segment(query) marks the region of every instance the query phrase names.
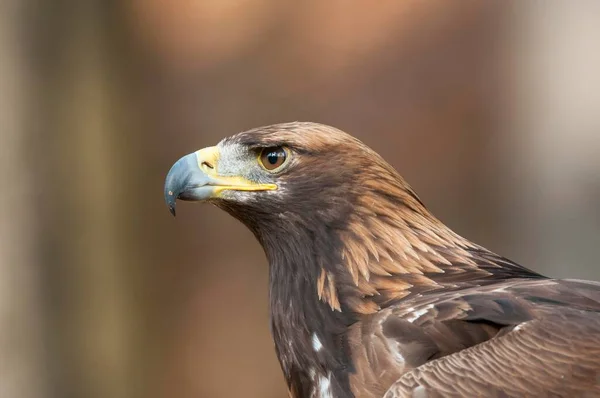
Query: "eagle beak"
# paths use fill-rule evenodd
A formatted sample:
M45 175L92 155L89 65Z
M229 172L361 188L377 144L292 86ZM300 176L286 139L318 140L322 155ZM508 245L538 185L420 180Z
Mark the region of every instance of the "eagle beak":
M176 200L195 201L204 201L220 197L221 192L225 190L253 191L276 190L278 185L257 183L238 176L218 176L219 151L218 147L208 147L187 155L178 160L171 168L166 178L164 190L165 200L173 217L176 213Z

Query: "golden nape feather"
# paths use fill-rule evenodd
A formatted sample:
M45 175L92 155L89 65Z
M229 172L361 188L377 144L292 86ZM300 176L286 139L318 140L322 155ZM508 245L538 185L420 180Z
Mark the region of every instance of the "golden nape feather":
M165 199L174 214L177 200L206 201L230 213L252 231L264 249L269 263L271 322L276 351L292 397L436 397L455 396L550 397L600 396L600 284L595 282L549 279L460 237L434 217L400 175L376 153L355 138L335 128L319 124L294 122L257 128L231 136L216 145L183 157L171 168L165 184Z

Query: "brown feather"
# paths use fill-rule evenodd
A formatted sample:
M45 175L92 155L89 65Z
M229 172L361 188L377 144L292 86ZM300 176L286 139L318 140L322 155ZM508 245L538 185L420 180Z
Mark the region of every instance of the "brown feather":
M392 385L385 396L386 398L411 397L418 390L427 397L464 396L476 396L484 394L491 397L593 397L600 396L600 323L597 317L591 319L583 314L549 314L546 318L528 321L519 329L446 357L425 364L407 373Z

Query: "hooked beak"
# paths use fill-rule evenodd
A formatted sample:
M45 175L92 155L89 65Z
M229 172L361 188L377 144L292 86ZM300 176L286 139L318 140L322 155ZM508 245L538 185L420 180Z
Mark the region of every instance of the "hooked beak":
M176 200L195 201L205 201L219 197L221 192L225 190L253 191L276 190L278 185L257 183L238 176L218 176L219 149L215 147L208 147L187 155L178 160L171 168L166 178L164 190L165 200L172 215L176 216Z

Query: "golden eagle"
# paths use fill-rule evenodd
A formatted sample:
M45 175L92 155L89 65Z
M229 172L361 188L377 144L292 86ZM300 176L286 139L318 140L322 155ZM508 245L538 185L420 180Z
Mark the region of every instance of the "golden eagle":
M459 236L433 216L402 177L376 153L354 137L327 125L295 122L252 129L222 140L218 145L189 154L175 163L165 181L165 198L173 215L177 199L209 202L231 214L252 231L264 249L269 262L271 322L276 351L292 397L435 397L442 396L561 397L600 396L600 282L549 279Z

